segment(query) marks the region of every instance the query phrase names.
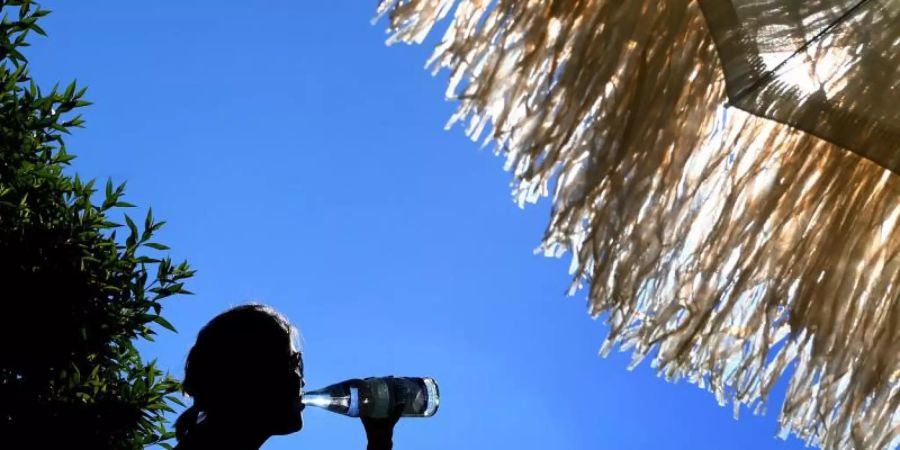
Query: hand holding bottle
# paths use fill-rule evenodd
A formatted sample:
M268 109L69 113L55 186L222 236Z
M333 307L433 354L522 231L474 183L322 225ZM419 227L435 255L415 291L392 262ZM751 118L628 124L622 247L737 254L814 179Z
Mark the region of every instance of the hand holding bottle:
M401 403L395 406L388 417L381 418L361 417L361 421L365 429L367 437L367 450L392 450L392 445L393 429L399 420L403 412L405 405Z

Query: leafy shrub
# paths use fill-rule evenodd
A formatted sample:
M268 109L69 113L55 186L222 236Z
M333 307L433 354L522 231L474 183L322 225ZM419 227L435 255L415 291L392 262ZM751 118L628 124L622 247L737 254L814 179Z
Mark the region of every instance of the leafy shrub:
M0 448L138 449L170 439L164 415L177 402L178 382L142 358L133 345L137 338L152 340L155 325L175 331L160 314L162 299L186 292L183 282L194 274L186 262L174 265L171 259L150 256L169 249L152 238L164 223L156 221L149 210L141 226L125 214L124 225L112 222L111 216L122 217L121 210L132 206L123 200L124 186L107 182L101 196L93 180L87 181L63 173L75 156L67 152L63 137L84 122L74 111L89 104L82 98L86 90L73 84L44 93L29 76L27 60L21 53L32 33L45 34L37 22L48 13L33 2L0 0L0 122L0 378Z

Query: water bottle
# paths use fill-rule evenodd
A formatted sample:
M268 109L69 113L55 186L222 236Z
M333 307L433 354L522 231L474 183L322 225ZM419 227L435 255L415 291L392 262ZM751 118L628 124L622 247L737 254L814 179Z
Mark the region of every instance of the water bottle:
M320 407L336 413L352 417L386 418L402 404L401 417L429 417L435 414L439 405L439 392L437 382L431 378L399 377L378 377L380 378L351 379L303 394L302 401L304 405Z

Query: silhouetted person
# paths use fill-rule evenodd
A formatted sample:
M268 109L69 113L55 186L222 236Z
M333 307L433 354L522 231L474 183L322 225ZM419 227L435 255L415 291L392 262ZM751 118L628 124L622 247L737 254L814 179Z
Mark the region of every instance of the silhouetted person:
M267 305L250 304L236 307L213 318L199 333L195 345L191 348L186 361L183 388L193 399L193 404L176 421L177 450L257 450L270 436L289 434L300 430L303 424L302 415L301 391L304 384L302 356L296 345L297 331L286 318ZM400 416L377 420L363 419L368 441L368 450L391 449L393 428Z

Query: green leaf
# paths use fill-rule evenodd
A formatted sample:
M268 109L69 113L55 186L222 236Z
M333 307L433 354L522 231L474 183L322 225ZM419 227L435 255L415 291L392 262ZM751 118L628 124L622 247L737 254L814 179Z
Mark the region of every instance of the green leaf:
M136 225L134 221L127 214L123 217L125 217L126 223L131 233L131 235L136 237L138 234L138 230Z
M145 230L149 230L152 229L153 221L153 217L152 208L148 208L148 211L145 220Z
M71 98L74 94L76 87L76 81L72 81L67 87L63 94L63 97L67 98Z

